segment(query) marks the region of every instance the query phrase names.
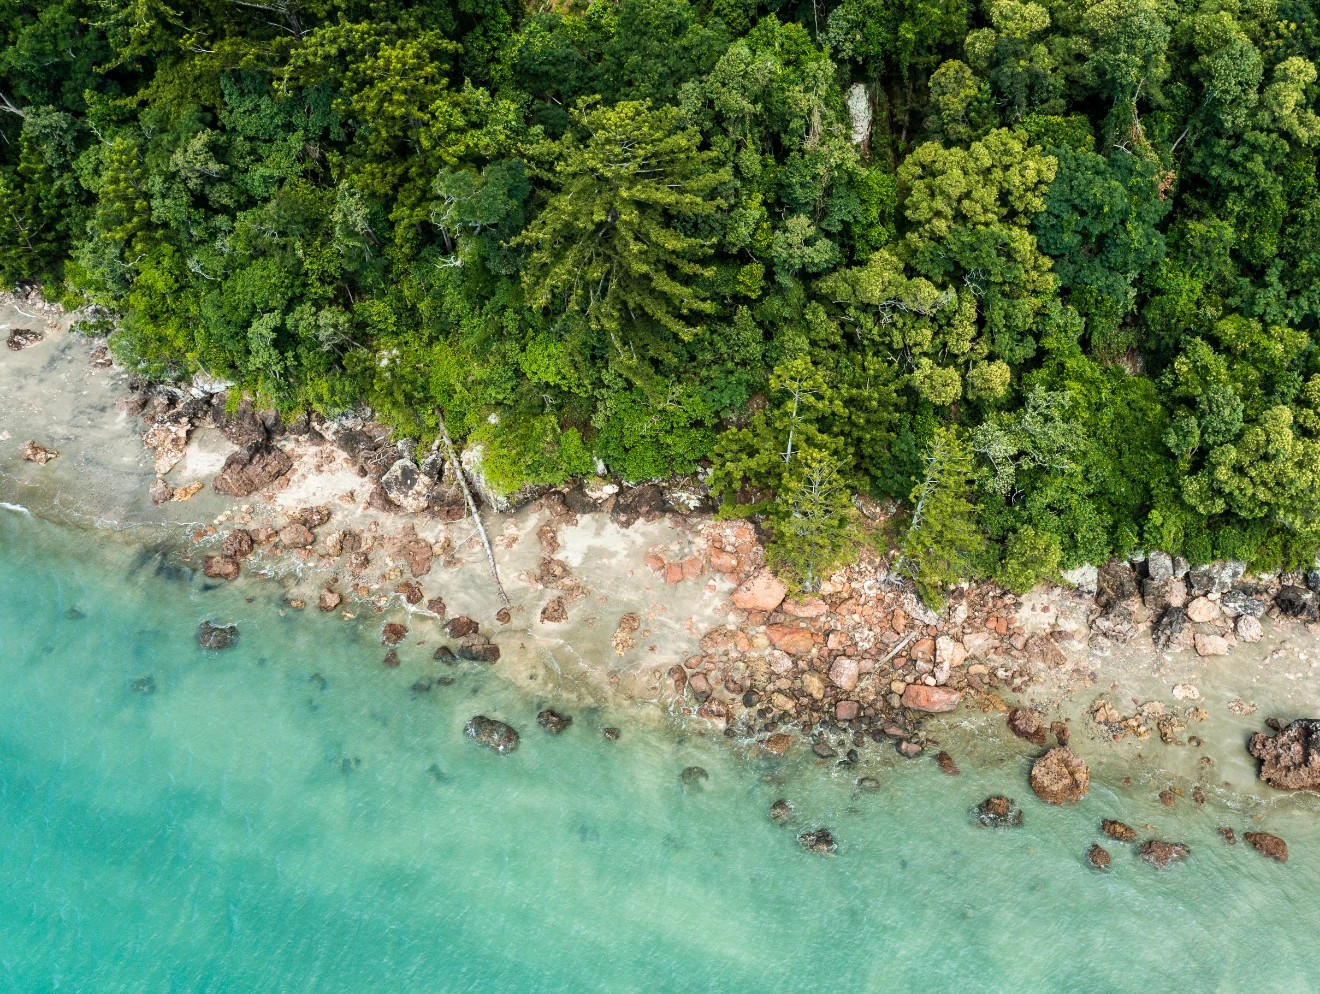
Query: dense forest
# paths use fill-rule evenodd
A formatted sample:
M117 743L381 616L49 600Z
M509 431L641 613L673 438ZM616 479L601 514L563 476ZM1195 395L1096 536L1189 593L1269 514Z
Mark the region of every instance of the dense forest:
M284 411L369 405L402 436L430 445L441 409L454 438L484 445L488 477L505 490L602 471L631 481L701 471L725 513L761 515L778 565L805 584L856 546L851 495L900 500L902 561L930 597L954 577L982 574L1019 590L1074 564L1155 547L1199 561L1234 556L1266 569L1308 562L1320 546L1320 211L1316 9L1313 0L811 0L575 0L531 6L510 0L0 0L0 285L40 283L48 295L110 315L117 360L153 379L223 376Z

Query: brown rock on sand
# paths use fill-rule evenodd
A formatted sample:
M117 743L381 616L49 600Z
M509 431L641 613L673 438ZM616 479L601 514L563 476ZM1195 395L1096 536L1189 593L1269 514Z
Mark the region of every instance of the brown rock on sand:
M911 709L935 713L949 712L955 710L961 698L960 692L946 687L931 687L920 684L910 684L904 691L902 697L902 705Z
M57 450L37 445L35 441L29 440L25 444L22 456L24 460L44 465L59 455Z
M787 586L769 571L762 571L744 582L731 596L731 601L736 607L750 611L773 611L781 604L787 592Z
M253 536L246 529L236 528L227 533L222 543L222 555L235 559L243 559L252 553L254 546Z
M557 597L544 605L540 613L540 622L545 623L561 623L567 620L568 614L566 605L562 597Z
M1068 727L1065 723L1059 721L1051 722L1050 731L1055 737L1059 746L1065 747L1069 745L1070 739L1070 731Z
M1255 732L1249 740L1248 749L1252 756L1261 761L1260 779L1274 788L1292 790L1299 789L1320 790L1320 719L1300 719L1290 723L1273 736Z
M1277 836L1268 833L1246 832L1243 837L1245 841L1263 855L1282 863L1287 863L1288 849L1286 842Z
M1058 747L1050 750L1034 763L1030 776L1030 782L1033 790L1041 799L1054 804L1068 804L1075 803L1085 796L1089 788L1089 768L1069 747Z
M227 458L220 473L212 482L212 488L219 493L235 497L247 497L266 487L292 468L292 460L283 451L267 442L257 441L245 445Z

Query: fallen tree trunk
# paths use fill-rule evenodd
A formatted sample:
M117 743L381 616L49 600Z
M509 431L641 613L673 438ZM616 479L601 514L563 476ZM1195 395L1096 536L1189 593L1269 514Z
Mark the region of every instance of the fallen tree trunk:
M443 413L437 409L438 423L447 458L454 469L454 474L463 494L470 513L474 521L484 549L492 575L504 607L511 607L510 602L498 574L492 547L479 514L478 509L464 475L461 463L456 454L452 441L448 435Z

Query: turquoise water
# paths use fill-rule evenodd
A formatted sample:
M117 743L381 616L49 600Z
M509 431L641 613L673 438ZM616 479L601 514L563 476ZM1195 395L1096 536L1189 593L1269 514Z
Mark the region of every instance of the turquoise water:
M624 712L567 706L577 721L557 739L534 726L536 709L557 699L525 697L473 664L444 670L456 683L414 695L413 681L437 672L423 649L406 651L400 669L384 670L374 632L313 611L281 614L274 585L213 586L114 535L73 532L0 508L0 992L528 992L1296 991L1316 989L1320 838L1310 797L1277 804L1266 825L1290 841L1286 867L1216 839L1216 824L1252 828L1239 811L1135 809L1099 771L1090 796L1074 809L1047 808L1029 795L1025 748L956 746L964 775L949 779L926 760L904 766L890 754L847 776L800 759L777 763L745 757L727 745ZM1159 820L1162 836L1190 843L1188 863L1160 873L1114 842L1112 872L1096 874L1083 861L1102 815ZM840 843L837 859L807 854L765 812L780 795L797 804L801 827L829 826ZM504 717L522 731L522 748L501 758L462 738L462 724L475 712ZM996 791L1015 795L1026 809L1026 827L1001 833L971 827L966 809ZM220 654L199 651L192 634L204 618L239 623L240 644ZM684 794L678 773L696 763L711 773L704 792ZM859 794L850 783L862 771L879 777L881 790ZM623 725L621 741L603 740L604 724ZM154 695L131 689L142 676L155 679Z

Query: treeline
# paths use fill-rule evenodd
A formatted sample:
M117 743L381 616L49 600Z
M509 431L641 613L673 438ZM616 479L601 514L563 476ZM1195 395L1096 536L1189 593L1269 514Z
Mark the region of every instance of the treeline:
M1046 0L783 0L602 0L528 6L506 0L0 0L0 280L103 305L116 315L115 356L151 377L224 376L284 410L370 404L403 435L430 443L439 407L453 436L484 444L488 476L506 490L607 469L630 480L703 471L726 511L766 516L777 564L806 584L853 547L851 494L904 501L903 560L930 597L957 575L991 575L1018 590L1073 565L1143 548L1278 568L1309 561L1320 546L1320 223L1315 4L1309 0Z

